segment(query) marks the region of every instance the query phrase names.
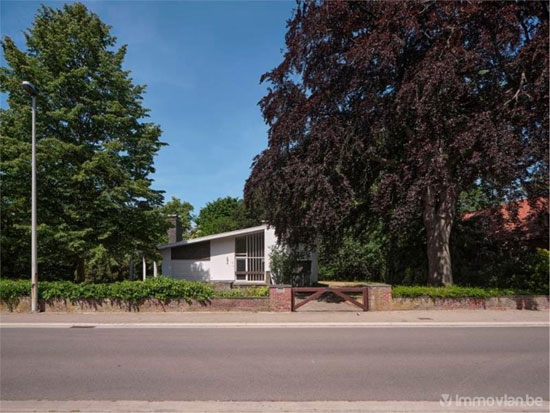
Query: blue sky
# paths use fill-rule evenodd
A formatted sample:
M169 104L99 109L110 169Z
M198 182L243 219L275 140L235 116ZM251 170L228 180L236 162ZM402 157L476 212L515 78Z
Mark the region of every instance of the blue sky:
M128 44L128 52L125 65L136 83L148 85L143 105L151 109L151 120L161 125L163 132L162 140L167 143L156 159L155 188L164 190L166 199L175 196L193 203L196 212L207 202L226 195L241 197L244 183L249 174L252 158L267 146L267 130L257 103L265 95L267 84L259 85L260 75L274 67L282 60L286 22L291 16L295 3L284 1L96 1L84 3L106 23L110 25L119 45ZM42 2L1 0L0 5L0 29L2 36L10 35L21 49L25 47L23 33L31 24L35 13ZM53 7L60 7L64 2L44 2Z

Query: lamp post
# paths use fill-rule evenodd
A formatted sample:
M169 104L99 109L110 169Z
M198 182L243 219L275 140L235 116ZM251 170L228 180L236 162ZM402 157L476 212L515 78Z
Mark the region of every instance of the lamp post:
M25 92L32 97L32 128L31 161L32 188L31 203L31 312L38 312L38 284L37 261L37 235L36 231L37 223L37 216L36 212L37 208L36 185L36 117L36 99L38 92L35 86L31 83L27 81L23 81L21 85Z

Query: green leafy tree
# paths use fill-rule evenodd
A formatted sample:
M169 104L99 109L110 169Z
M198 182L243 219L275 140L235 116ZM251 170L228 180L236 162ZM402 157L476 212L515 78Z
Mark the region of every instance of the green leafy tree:
M254 216L252 212L247 209L242 199L230 197L224 197L208 203L200 211L199 215L196 220L198 231L197 235L202 236L235 230L249 227L261 224L261 220L258 216Z
M281 245L277 245L270 248L270 262L271 274L274 284L286 284L294 286L300 286L306 284L303 274L298 271L300 267L300 262L303 258L303 257L296 247L290 247Z
M382 231L377 228L370 228L360 237L350 233L346 234L339 243L322 244L319 251L320 279L333 280L358 281L381 281L385 279L387 274L386 253L388 241L387 237Z
M116 47L116 39L110 32L110 28L82 4L75 3L59 9L43 6L38 10L32 27L25 33L27 48L21 51L8 36L4 37L1 43L7 66L0 69L0 90L8 95L8 107L0 112L0 147L2 182L1 214L2 272L4 276L21 276L29 273L30 265L30 100L19 86L23 80L29 80L37 86L39 93L37 100L37 144L39 272L42 277L83 279L96 277L121 276L127 271L130 258L137 249L148 255L155 255L155 242L166 227L157 208L163 201L162 193L152 188L153 159L162 145L160 141L161 130L158 125L143 120L149 115L142 103L145 86L133 84L129 71L122 69L127 46Z
M480 184L474 186L468 190L461 192L458 198L457 207L457 211L460 213L477 211L485 209L499 204L505 200L501 198L495 198L490 189L485 185Z
M189 202L183 201L176 197L171 197L173 198L160 208L162 213L166 216L178 214L180 218L182 225L182 230L185 234L192 230L193 216L193 212L194 208Z

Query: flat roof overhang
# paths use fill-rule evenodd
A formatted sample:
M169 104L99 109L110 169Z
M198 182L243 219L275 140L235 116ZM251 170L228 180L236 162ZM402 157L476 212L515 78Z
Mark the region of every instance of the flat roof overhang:
M243 235L246 235L265 230L268 226L266 224L258 226L243 229L205 236L196 238L188 239L173 243L159 245L156 247L160 250L162 250L180 246L192 244L207 241Z

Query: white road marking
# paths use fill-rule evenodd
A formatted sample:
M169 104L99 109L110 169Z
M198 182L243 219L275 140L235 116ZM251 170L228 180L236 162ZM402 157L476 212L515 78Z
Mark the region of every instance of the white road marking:
M464 328L507 327L550 327L550 322L321 322L265 323L227 322L229 323L74 323L66 322L60 323L14 322L12 323L0 323L0 328L93 328L106 329L129 328L180 328L184 329L189 328L246 328L394 328L419 327L423 328L446 327Z

